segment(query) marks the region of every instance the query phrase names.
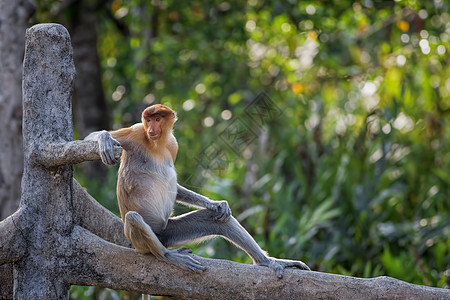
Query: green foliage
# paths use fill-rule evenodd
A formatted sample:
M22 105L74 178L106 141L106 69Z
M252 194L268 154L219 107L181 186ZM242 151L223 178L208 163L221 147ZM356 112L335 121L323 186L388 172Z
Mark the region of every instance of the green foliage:
M179 113L175 132L181 148L176 164L181 184L217 199L227 199L237 217L264 248L273 256L303 259L315 270L365 277L387 275L414 283L443 287L449 287L450 257L450 71L449 4L445 1L268 1L229 2L129 1L115 0L106 9L114 16L115 24L99 9L99 54L102 60L104 87L114 113L114 127L129 125L139 119L139 113L145 105L159 102L170 105ZM197 254L250 262L246 255L221 241L211 241L197 247ZM267 94L275 114L260 123L247 113L259 105L251 102L263 91ZM241 138L251 142L243 145L223 134L236 127L242 133ZM109 192L115 189L114 183L102 187ZM123 24L129 31L118 31L117 23Z

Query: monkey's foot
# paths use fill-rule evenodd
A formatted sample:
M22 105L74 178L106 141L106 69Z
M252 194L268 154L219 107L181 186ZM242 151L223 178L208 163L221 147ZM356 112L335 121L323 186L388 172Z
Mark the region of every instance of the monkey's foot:
M309 267L304 263L301 261L288 260L269 257L268 256L267 260L257 264L257 265L264 266L268 267L272 269L277 273L277 277L281 279L283 276L285 267L286 268L298 268L298 269L311 271Z
M206 268L199 262L187 254L181 253L178 250L180 249L170 249L164 256L165 260L183 269L199 273L203 272Z

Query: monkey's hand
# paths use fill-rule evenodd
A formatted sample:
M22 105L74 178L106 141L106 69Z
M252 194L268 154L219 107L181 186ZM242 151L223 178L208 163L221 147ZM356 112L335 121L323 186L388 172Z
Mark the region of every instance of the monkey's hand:
M311 271L309 267L304 263L301 261L288 260L269 257L266 258L268 259L260 263L257 263L257 265L264 266L268 267L272 269L277 273L277 277L281 279L283 276L285 267L286 268L298 268L298 269Z
M105 131L101 131L98 137L99 151L99 153L101 157L103 163L109 165L114 165L119 161L115 158L114 151L114 146L120 146L120 144L117 140L113 138L109 132Z
M212 211L216 213L214 219L219 221L224 222L228 221L231 216L231 210L227 202L228 201L216 201L210 200L206 207L207 209Z

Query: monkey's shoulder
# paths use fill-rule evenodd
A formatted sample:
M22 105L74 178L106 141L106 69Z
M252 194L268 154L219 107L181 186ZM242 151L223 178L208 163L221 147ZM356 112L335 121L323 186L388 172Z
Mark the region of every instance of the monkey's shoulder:
M144 153L138 151L134 152L130 152L124 153L122 159L118 174L118 182L121 182L120 187L129 193L136 194L147 194L149 189L167 188L167 184L174 185L176 186L176 180L177 176L175 168L172 161L168 160L164 162L159 162Z

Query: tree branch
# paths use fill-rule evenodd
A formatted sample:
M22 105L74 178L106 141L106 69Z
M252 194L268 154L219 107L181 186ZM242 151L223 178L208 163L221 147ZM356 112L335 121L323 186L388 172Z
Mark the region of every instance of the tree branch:
M203 274L197 274L188 272L158 260L153 256L140 254L134 250L114 245L99 238L82 228L77 226L74 230L73 235L75 246L79 251L72 262L77 268L68 280L71 284L100 286L115 289L120 289L155 295L163 295L183 299L189 298L202 299L271 299L275 298L288 299L423 299L449 299L450 294L449 290L428 287L411 284L387 277L380 277L372 279L364 279L324 273L287 269L282 279L277 279L275 274L268 268L242 264L229 261L195 257L208 268Z
M13 296L13 268L11 262L18 261L25 255L26 247L26 241L24 237L24 232L28 229L21 228L23 215L22 207L12 215L0 222L0 295L0 299L11 299Z
M99 154L98 143L94 141L78 140L74 141L59 143L48 143L45 148L38 151L38 161L47 167L53 167L68 164L77 164L86 161L93 161L101 159ZM121 157L122 149L120 146L114 146L114 154L117 159Z
M0 265L7 263L16 261L23 257L25 253L26 245L26 241L22 234L23 230L20 226L22 215L22 209L20 209L12 215L0 222Z
M84 228L97 235L105 240L115 244L130 248L132 247L131 242L124 236L123 229L123 224L122 220L101 205L73 178L73 194L74 216L74 222Z

